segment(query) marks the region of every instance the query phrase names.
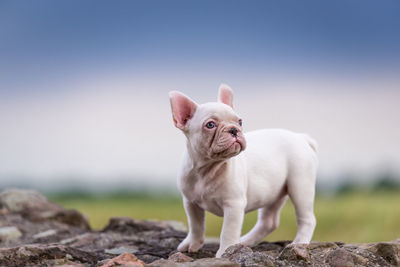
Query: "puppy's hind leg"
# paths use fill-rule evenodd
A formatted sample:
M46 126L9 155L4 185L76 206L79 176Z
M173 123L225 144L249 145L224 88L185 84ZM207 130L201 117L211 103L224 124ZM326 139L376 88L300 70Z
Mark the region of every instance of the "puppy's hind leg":
M280 212L285 203L287 199L287 195L281 197L278 201L271 206L262 208L258 210L258 219L256 225L245 235L240 239L240 243L247 246L254 246L261 242L267 235L273 231L279 226L280 216Z
M313 209L314 204L315 188L315 180L316 172L314 168L310 168L310 170L306 172L302 172L302 174L290 177L288 183L288 192L291 199L294 205L296 214L297 228L298 228L296 236L292 243L304 243L308 244L311 241L316 224L316 220Z

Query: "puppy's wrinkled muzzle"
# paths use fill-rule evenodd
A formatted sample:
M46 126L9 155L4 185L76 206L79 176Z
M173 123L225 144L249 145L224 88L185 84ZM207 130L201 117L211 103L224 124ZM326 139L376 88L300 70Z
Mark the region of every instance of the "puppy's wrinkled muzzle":
M232 157L237 155L246 148L246 142L244 138L240 132L236 132L236 135L233 134L229 132L229 137L226 141L224 147L218 154L224 158L228 157Z
M242 136L238 136L237 135L236 140L235 142L239 144L241 148L241 151L245 150L246 146L246 142L244 138Z

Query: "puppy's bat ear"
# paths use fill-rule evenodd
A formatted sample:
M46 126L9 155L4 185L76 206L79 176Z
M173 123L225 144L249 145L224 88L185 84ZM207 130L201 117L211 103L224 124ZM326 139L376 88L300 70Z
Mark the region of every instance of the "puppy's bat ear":
M219 88L218 99L218 101L230 106L231 107L233 108L233 92L231 88L227 85L225 84L221 84Z
M195 102L185 95L177 91L170 91L169 94L172 112L173 118L174 123L176 127L182 130L185 130L185 127L187 123L193 116L197 108L197 104Z

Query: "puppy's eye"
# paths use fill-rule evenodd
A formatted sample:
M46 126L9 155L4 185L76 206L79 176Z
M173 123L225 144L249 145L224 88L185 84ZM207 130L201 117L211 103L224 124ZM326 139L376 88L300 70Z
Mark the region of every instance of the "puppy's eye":
M213 121L210 121L206 124L206 128L211 129L215 127L216 125Z
M242 119L238 119L240 120L238 122L241 127L242 125Z

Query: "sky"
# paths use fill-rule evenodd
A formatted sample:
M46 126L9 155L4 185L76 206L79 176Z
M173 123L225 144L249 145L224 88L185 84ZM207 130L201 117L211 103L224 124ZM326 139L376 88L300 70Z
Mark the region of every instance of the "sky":
M243 119L246 130L280 127L309 134L319 141L320 168L319 181L326 184L335 183L355 172L365 184L376 173L388 171L400 173L400 128L398 124L400 89L400 3L396 1L110 1L41 1L1 1L0 7L0 186L27 183L50 187L76 185L175 187L175 177L184 145L184 137L172 124L168 95L171 90L181 90L200 103L215 100L218 86L222 82L230 85L235 93L235 107Z

